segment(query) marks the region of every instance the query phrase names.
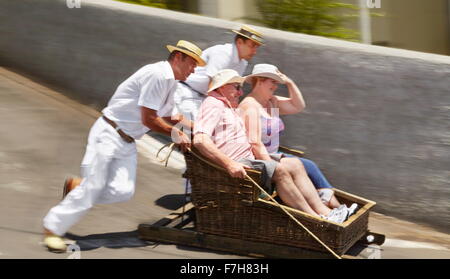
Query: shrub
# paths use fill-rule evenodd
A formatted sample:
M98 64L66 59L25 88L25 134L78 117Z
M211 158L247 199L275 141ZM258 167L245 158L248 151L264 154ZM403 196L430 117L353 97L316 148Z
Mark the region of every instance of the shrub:
M308 34L351 40L356 40L358 37L358 32L344 27L344 24L350 20L358 18L358 12L359 8L355 5L337 2L333 0L256 0L257 8L263 18L259 19L251 18L251 20L261 23L268 27L283 30Z

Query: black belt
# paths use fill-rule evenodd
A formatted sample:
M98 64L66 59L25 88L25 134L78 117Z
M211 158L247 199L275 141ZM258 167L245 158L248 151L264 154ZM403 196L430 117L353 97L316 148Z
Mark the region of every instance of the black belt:
M128 143L132 143L135 142L134 138L128 135L119 128L117 124L113 121L109 119L105 116L103 114L102 118L115 129L122 138L124 140Z

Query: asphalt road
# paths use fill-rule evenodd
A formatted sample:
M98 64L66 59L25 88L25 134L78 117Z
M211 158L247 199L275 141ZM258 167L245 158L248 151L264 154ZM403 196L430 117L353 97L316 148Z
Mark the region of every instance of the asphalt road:
M42 245L42 219L51 207L57 204L61 198L63 181L67 176L78 175L89 129L99 115L94 109L80 104L55 91L4 68L0 68L0 248L0 259L9 258L47 258L64 259L75 255L70 253L62 254L49 253ZM200 259L236 259L240 256L175 245L159 244L138 240L136 230L139 223L153 222L167 215L180 204L183 192L180 166L176 161L172 162L172 167L165 168L155 162L149 147L155 143L150 138L138 144L139 154L139 162L136 195L131 201L119 204L96 206L77 224L71 228L67 238L81 247L80 258L91 258ZM371 230L385 234L388 238L385 245L368 247L359 252L359 257L367 258L450 258L450 236L425 227L379 214L372 214L370 224Z

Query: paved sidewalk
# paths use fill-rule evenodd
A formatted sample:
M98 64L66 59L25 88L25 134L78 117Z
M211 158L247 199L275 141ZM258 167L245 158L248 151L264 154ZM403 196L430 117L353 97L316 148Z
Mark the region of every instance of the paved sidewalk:
M0 258L68 258L71 254L50 254L41 244L42 220L48 210L59 202L62 192L62 184L66 176L78 175L89 129L99 115L97 111L73 101L58 93L10 71L0 67ZM183 258L243 258L238 256L186 247L164 244L158 245L138 240L136 230L139 223L155 221L168 214L180 204L183 191L181 176L182 160L171 159L171 168L165 168L158 164L154 158L154 153L160 143L148 137L143 141L138 142L139 162L136 195L131 201L119 204L97 206L92 209L83 220L72 228L69 236L82 246L81 258L164 258L168 259ZM375 231L386 234L389 239L380 251L378 247L370 247L361 253L362 257L401 258L450 258L450 236L427 228L378 214L372 214L370 227Z

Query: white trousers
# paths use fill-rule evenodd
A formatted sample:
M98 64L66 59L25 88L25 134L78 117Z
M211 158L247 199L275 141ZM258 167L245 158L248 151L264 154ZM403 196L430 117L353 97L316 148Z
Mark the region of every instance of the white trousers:
M113 127L107 123L100 117L90 130L86 152L82 163L81 170L83 179L80 185L73 190L56 206L51 209L44 219L44 227L57 235L63 235L76 223L96 204L106 204L127 201L134 195L135 189L137 158L137 151L135 143L128 143L124 141Z

